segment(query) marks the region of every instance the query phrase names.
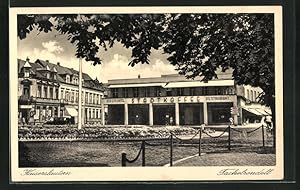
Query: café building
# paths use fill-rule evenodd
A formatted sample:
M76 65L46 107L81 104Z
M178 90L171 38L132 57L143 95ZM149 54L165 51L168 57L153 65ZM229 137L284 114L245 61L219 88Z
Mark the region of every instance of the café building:
M110 125L148 125L152 126L159 125L170 125L183 126L188 125L195 126L203 124L208 125L227 125L229 122L229 118L233 118L233 123L236 125L243 124L247 122L258 122L263 116L271 114L269 109L257 102L257 98L262 91L260 88L256 88L244 85L237 85L232 78L232 70L225 72L217 71L218 78L205 82L201 81L201 76L192 80L187 79L183 76L175 74L158 77L143 78L139 76L131 79L117 79L108 81L108 97L103 99L101 103L102 109L106 108L107 112L105 116L103 111L103 123Z

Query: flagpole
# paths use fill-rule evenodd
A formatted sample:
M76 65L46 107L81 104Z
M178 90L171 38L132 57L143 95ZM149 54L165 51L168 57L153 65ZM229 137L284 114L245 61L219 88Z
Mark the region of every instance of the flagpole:
M81 129L82 127L82 59L80 56L79 61L79 92L78 96L79 94L78 101L78 129Z

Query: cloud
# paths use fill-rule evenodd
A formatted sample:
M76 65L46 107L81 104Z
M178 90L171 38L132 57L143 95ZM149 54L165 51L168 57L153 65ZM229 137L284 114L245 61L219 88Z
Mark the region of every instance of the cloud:
M58 54L64 51L64 50L59 44L57 41L53 41L51 40L47 42L43 42L42 45L46 50L52 53L58 53Z
M159 59L154 59L153 63L147 64L138 64L134 67L128 66L129 61L131 60L127 57L119 54L114 54L112 59L111 60L104 63L100 68L100 80L104 82L107 82L107 80L114 79L120 79L137 78L139 74L142 78L149 77L158 77L164 74L172 74L176 73L175 68L175 67L170 64L166 63Z

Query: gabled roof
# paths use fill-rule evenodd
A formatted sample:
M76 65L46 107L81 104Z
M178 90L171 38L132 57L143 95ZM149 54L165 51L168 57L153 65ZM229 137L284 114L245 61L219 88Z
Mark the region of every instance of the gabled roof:
M34 63L28 62L29 63L31 67L31 71L35 74L37 78L43 78L47 79L41 73L42 70L46 70L57 73L57 81L60 82L65 83L65 80L61 77L66 74L73 75L79 75L79 72L73 69L74 68L69 68L59 65L51 63L48 61L37 59ZM83 86L89 88L98 89L104 91L103 85L97 80L93 80L88 74L84 73L82 73L82 77L84 80ZM18 59L18 72L21 73L21 70L25 64L25 60Z

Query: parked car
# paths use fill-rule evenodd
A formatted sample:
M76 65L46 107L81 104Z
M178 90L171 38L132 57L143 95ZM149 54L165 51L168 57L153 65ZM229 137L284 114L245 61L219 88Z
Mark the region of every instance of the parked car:
M63 125L70 124L74 124L74 118L70 117L57 117L53 118L46 122L45 124L50 125Z

